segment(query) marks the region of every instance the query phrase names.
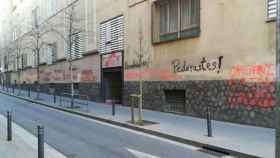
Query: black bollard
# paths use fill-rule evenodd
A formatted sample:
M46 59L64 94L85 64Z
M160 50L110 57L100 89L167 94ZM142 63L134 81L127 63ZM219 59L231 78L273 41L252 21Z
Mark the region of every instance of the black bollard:
M30 86L28 89L28 97L30 97Z
M134 111L134 97L131 97L131 123L135 124Z
M37 126L38 138L38 158L44 158L44 127L42 126Z
M212 127L211 116L211 112L209 106L207 106L207 125L208 137L212 137L213 136L212 133Z
M7 141L12 141L12 115L10 111L8 111L7 114Z
M56 102L56 95L54 91L53 96L53 101L55 105Z
M115 100L112 100L112 115L115 116Z

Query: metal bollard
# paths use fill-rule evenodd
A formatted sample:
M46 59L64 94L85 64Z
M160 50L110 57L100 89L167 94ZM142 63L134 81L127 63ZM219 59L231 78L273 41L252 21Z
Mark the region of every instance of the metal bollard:
M112 100L112 115L115 116L115 100Z
M42 126L37 126L38 141L38 158L44 158L44 127Z
M15 89L14 88L16 87L12 86L12 92L13 94Z
M30 97L30 86L28 89L28 97Z
M134 104L133 100L134 102L134 98L132 95L131 100L131 123L135 124L134 111Z
M12 115L10 111L8 111L7 114L7 141L12 141Z
M212 127L211 116L211 112L209 106L207 106L207 127L208 137L212 137L213 136L212 133Z
M53 96L53 101L55 105L56 102L56 95L54 91Z

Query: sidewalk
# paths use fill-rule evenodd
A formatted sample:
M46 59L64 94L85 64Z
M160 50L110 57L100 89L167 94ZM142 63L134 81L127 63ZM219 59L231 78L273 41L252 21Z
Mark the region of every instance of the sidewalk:
M222 148L254 156L266 158L274 158L275 152L275 130L271 129L258 127L235 124L218 121L213 121L213 133L214 137L210 138L207 137L206 121L202 119L166 113L152 111L148 110L144 110L144 119L150 121L156 122L160 124L158 124L147 126L140 126L141 129L154 131L160 133L177 137L188 140ZM125 107L120 105L116 106L116 115L114 116L111 115L112 112L111 105L100 103L93 102L89 102L88 107L84 105L80 104L81 108L75 110L80 112L90 114L90 115L111 121L119 122L125 124L129 121L131 116L129 107ZM55 105L53 102L53 96L46 94L41 93L40 97L42 100L38 101L56 107L60 107L58 97ZM21 91L21 97L27 98L27 91ZM36 94L32 91L30 99L34 98ZM14 94L18 94L17 89Z
M0 149L1 157L6 158L37 158L37 138L31 134L26 131L22 128L14 123L13 124L13 141L9 142L6 141L6 119L4 116L0 115L0 126L1 124L0 133ZM66 158L66 157L51 147L49 145L45 144L45 157L48 158Z

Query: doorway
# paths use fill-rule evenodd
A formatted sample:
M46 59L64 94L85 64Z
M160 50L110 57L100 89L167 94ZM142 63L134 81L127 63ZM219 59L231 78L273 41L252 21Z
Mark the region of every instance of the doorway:
M103 69L103 82L102 86L104 99L105 102L110 102L114 99L116 103L120 103L120 105L122 101L123 79L122 69L120 68L116 68L112 69Z

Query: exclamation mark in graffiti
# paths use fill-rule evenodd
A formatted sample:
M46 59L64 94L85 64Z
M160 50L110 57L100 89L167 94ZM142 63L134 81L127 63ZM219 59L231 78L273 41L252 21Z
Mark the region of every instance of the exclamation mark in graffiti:
M219 58L218 69L217 73L220 73L222 65L223 56L220 56Z

